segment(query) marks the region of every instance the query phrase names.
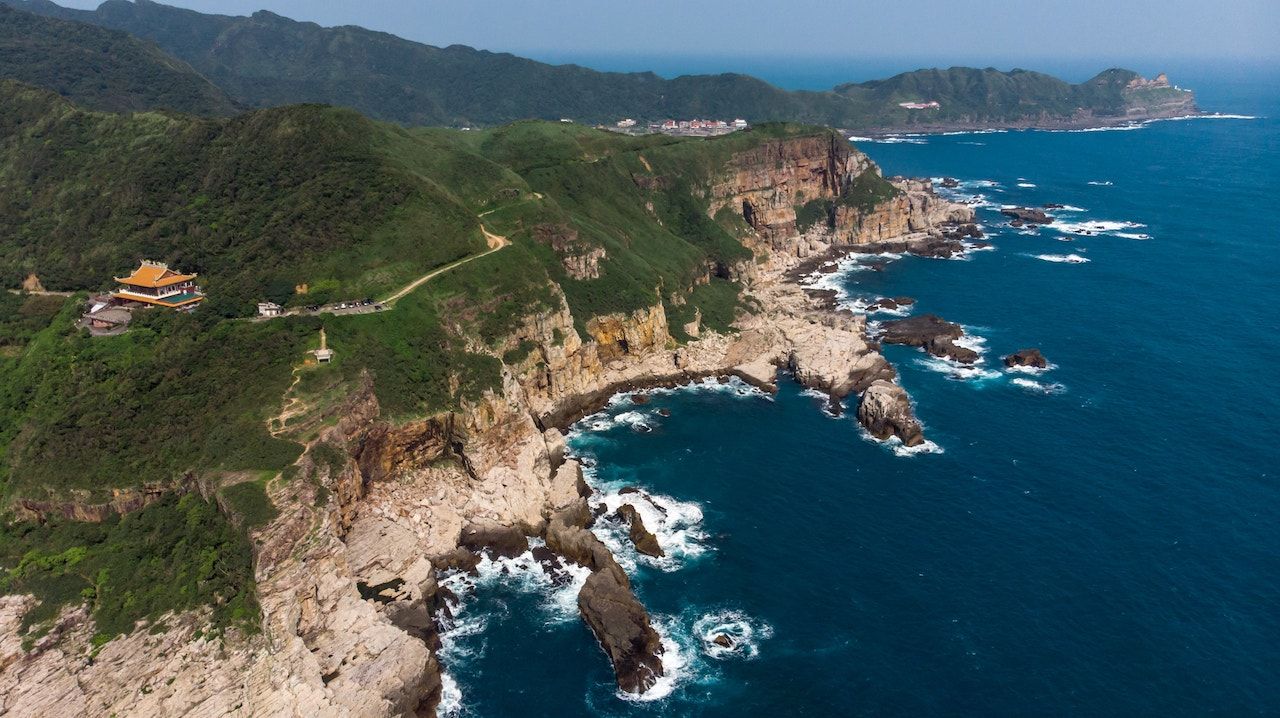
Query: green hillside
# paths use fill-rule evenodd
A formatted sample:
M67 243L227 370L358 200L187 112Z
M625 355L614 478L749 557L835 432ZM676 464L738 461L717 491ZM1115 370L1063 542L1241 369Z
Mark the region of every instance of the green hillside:
M261 11L247 17L208 15L143 0L108 0L94 11L70 10L45 0L0 0L38 12L123 30L153 42L213 80L238 101L256 108L311 101L352 107L369 116L410 125L495 125L528 118L555 119L565 117L588 123L611 123L625 116L643 120L702 117L744 118L753 122L792 121L852 129L905 129L954 123L988 125L1064 122L1083 114L1103 118L1178 113L1196 111L1192 94L1172 88L1157 88L1138 98L1123 90L1129 71L1108 71L1078 86L1035 72L964 68L920 70L880 81L841 86L825 92L790 92L745 75L686 76L668 80L649 73L604 73L573 65L551 65L503 53L494 53L463 46L435 47L352 26L326 28ZM939 101L941 110L912 111L898 107L898 102Z
M223 91L201 76L187 64L166 54L153 45L125 33L88 24L56 19L25 12L0 4L0 78L12 79L47 88L87 108L120 112L153 109L166 109L203 115L230 115L237 111L237 106Z
M86 500L101 500L111 489L179 481L193 472L277 471L295 459L306 436L270 436L266 425L322 324L340 358L299 385L316 401L348 392L369 376L388 416L417 417L448 408L497 384L506 338L526 315L558 304L552 283L558 285L580 325L592 317L687 298L683 313L703 309L708 325L727 330L738 289L724 279L694 291L700 279L751 255L736 239L734 217L711 220L701 189L733 154L775 137L829 132L800 126L768 126L711 140L631 137L571 125L528 121L487 131L405 130L331 107L299 106L257 111L224 121L146 112L123 115L83 111L51 93L10 82L0 84L0 265L9 288L34 271L50 289L98 290L146 256L199 272L210 298L194 315L139 311L129 332L116 337L89 337L76 327L80 301L7 295L15 318L0 324L0 486L5 496L47 500L75 489ZM386 293L459 258L467 260L401 299L391 311L362 316L295 317L260 323L225 318L253 314L253 303L266 296L297 304ZM597 255L599 276L570 274L566 256ZM510 244L490 254L481 227Z

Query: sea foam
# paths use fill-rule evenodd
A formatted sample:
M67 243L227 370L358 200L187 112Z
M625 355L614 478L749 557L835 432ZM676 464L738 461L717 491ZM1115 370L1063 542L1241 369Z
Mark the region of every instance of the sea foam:
M1048 262L1074 264L1083 264L1091 261L1090 259L1074 253L1069 254L1046 254L1030 255L1037 259Z

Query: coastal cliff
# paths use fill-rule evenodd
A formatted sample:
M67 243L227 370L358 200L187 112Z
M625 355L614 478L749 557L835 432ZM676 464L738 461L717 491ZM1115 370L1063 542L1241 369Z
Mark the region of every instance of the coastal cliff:
M378 377L367 373L303 432L307 448L289 472L267 485L278 515L253 530L254 574L262 615L261 634L232 633L219 643L199 635L199 615L185 612L166 619L171 628L158 640L138 631L93 650L92 621L83 607L65 610L50 633L25 646L18 629L30 597L0 598L0 711L17 716L91 712L178 715L432 715L442 695L438 618L452 601L440 578L474 569L480 554L522 553L531 536L554 554L591 572L579 591L578 608L614 666L620 691L644 692L663 674L661 644L623 569L590 530L595 501L577 460L566 454L563 431L618 392L732 375L771 391L781 370L830 397L833 410L847 400L858 403L857 416L874 436L913 445L924 439L909 402L860 315L839 311L798 283L807 266L835 248L897 242L908 248L941 241L960 224L972 221L972 210L938 199L927 182L883 179L873 162L832 133L824 133L766 140L729 156L696 191L706 198L708 219L729 212L747 228L739 238L754 258L729 267L707 266L693 284L706 284L717 271L734 276L743 286L743 304L728 332L695 325L697 336L681 343L674 335L663 293L647 308L577 317L562 289L552 284L546 298L481 351L502 359L498 382L448 410L408 419L388 412L376 390ZM548 248L568 248L578 240L566 232L542 232ZM564 271L586 278L600 270L590 260L573 260ZM824 220L801 228L806 206L821 206Z

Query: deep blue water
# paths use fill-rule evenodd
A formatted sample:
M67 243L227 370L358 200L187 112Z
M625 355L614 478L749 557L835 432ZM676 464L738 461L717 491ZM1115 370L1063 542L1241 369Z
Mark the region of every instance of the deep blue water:
M1082 133L1031 132L926 138L922 144L864 144L888 174L959 177L995 204L1063 203L1085 209L1063 219L1141 223L1117 231L1151 236L1144 241L1108 234L1058 241L1063 233L1017 234L983 211L997 248L960 262L902 258L881 272L851 272L846 283L852 295L912 295L918 308L964 324L986 340L985 366L997 370L1000 355L1027 346L1040 347L1057 368L1030 379L1057 393L1016 385L1009 373L958 381L906 347L887 348L939 453L903 457L861 436L852 417L831 418L787 380L776 399L721 390L659 394L645 407L619 402L572 439L575 451L598 462L593 482L608 493L631 483L661 496L687 531L662 537L679 554L664 567L639 563L632 572L637 591L686 660L670 696L649 703L626 702L616 695L608 662L574 612L571 594L544 591L535 581L485 580L465 599L464 628L451 637L446 666L459 685L464 715L745 716L807 715L1172 716L1280 715L1280 393L1275 376L1280 350L1278 232L1280 225L1280 95L1266 83L1200 89L1208 107L1262 119L1161 122L1137 131ZM711 657L697 632L714 619L752 629L755 654ZM1083 256L1089 263L1053 263L1035 256Z

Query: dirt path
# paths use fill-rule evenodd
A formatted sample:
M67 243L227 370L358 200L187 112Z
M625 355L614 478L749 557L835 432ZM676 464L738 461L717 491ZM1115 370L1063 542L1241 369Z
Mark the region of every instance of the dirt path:
M390 306L399 299L405 296L438 275L495 252L510 244L510 242L506 237L494 234L481 225L481 229L488 245L489 249L481 253L464 258L439 268L420 277L402 288L382 301L381 305Z

